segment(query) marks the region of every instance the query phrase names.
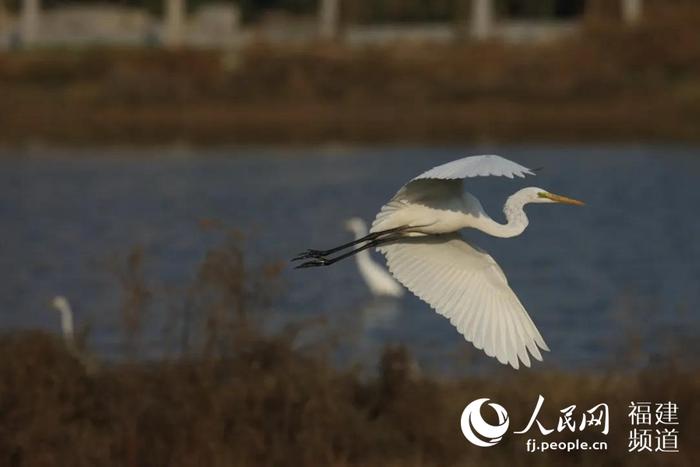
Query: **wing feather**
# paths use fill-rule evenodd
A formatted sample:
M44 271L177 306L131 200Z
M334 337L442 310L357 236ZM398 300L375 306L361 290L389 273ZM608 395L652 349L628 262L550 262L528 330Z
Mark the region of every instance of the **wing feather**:
M509 360L509 364L517 369L519 365L518 355L518 351L515 342L517 342L519 338L518 337L513 318L510 314L506 313L505 320L508 334L506 340L508 348Z
M464 312L464 316L461 322L461 328L458 328L459 332L463 334L469 342L474 342L474 325L475 321L476 313ZM471 309L473 300L473 296L469 295L463 304L459 305L465 310Z
M530 356L538 360L542 360L540 349L549 350L528 314L510 287L501 269L489 254L468 244L456 233L442 235L406 238L384 245L378 248L386 257L390 272L414 294L429 304L440 314L448 318L461 334L476 347L504 364L509 364L517 369L520 363L530 367Z
M466 157L437 166L423 173L411 180L412 181L424 179L439 179L443 180L456 179L461 179L480 176L504 176L508 178L521 177L525 177L525 175L534 175L533 170L497 155L479 155Z

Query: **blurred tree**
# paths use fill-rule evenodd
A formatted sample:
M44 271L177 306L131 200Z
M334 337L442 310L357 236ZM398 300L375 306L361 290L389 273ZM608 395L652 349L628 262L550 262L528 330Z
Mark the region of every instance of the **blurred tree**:
M164 0L76 0L40 0L42 8L51 8L64 5L115 5L136 7L145 8L151 12L158 13L162 12ZM20 10L21 0L4 0L9 9L16 11ZM203 0L187 0L189 8L189 3L199 4Z
M342 0L343 18L352 23L370 23L416 21L451 21L457 18L459 12L465 9L465 5L470 0ZM500 15L520 17L545 17L558 16L565 17L577 15L583 12L585 4L597 0L495 0L497 9ZM254 21L268 10L282 10L295 14L315 15L319 0L187 0L188 10L192 11L207 3L234 3L240 7L244 21ZM59 5L70 4L116 4L126 6L143 7L153 13L160 14L163 10L164 0L41 0L43 6L49 8ZM5 2L9 9L17 12L21 0L0 0ZM602 0L608 4L611 0Z
M457 8L458 0L354 0L346 2L343 6L344 17L351 22L356 23L391 22L414 21L448 21L453 18Z
M497 7L499 14L512 17L529 18L558 17L569 17L583 14L586 0L497 0Z
M284 10L296 14L314 14L317 7L318 0L238 0L237 3L241 9L242 15L244 20L252 20L256 19L267 10L272 9Z

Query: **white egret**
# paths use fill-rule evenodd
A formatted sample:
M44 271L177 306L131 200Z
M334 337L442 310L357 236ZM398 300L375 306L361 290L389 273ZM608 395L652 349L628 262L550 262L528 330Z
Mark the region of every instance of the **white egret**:
M74 330L74 323L72 310L68 301L64 296L55 296L52 301L52 306L59 311L61 319L61 328L64 340L67 346L71 349L76 349L75 335Z
M51 303L53 307L59 311L61 318L61 328L66 348L70 354L78 360L88 374L94 374L98 368L98 364L94 357L90 355L84 350L82 345L78 345L75 334L73 315L72 309L67 299L63 296L55 296Z
M403 289L399 283L393 279L384 267L373 260L370 256L368 250L362 250L355 255L357 266L360 274L373 295L378 296L401 297L404 293ZM360 218L354 217L346 221L345 227L355 235L355 240L360 240L368 235L368 231L366 223Z
M529 223L523 208L527 203L556 203L583 205L581 201L553 194L541 188L531 187L521 189L508 198L503 209L507 222L503 225L489 217L476 197L469 193L463 193L463 179L480 176L522 177L534 174L530 169L496 155L482 155L459 159L433 168L409 181L379 212L368 235L359 241L352 242L325 251L309 250L293 259L311 259L297 267L309 267L329 265L365 249L375 247L385 255L390 272L406 287L448 319L467 340L490 356L517 369L520 362L530 367L530 356L542 361L540 350L549 350L537 329L518 298L509 286L505 275L493 258L484 251L466 242L457 232L464 228L473 228L497 237L507 238L521 234ZM325 257L354 245L361 245L356 249L332 258Z

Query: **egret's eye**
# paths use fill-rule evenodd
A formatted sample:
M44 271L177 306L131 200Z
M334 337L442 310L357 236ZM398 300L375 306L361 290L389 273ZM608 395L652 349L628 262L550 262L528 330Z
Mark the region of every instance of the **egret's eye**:
M538 197L543 198L548 198L548 193L546 192L538 192L537 195Z

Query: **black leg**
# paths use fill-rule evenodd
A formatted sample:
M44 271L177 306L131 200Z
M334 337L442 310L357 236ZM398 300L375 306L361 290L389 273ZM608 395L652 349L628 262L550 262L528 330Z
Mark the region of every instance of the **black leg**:
M398 227L393 229L389 229L384 231L371 233L361 238L341 245L337 247L326 250L318 250L310 249L305 251L290 260L294 261L311 258L320 258L337 252L366 241L373 241L382 236L400 231L406 229L406 227Z
M402 238L402 235L391 235L381 238L375 239L357 248L336 257L328 259L322 256L315 257L310 261L305 262L295 267L295 269L324 266L331 265L339 261L352 256L364 250Z

